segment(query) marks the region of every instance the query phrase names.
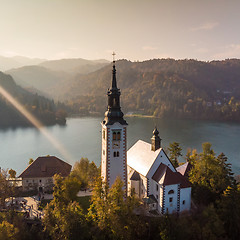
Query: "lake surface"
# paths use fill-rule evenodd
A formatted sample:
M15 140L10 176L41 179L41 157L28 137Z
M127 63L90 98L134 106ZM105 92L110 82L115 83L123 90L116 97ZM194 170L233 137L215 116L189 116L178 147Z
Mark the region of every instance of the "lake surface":
M223 152L228 158L233 170L235 174L240 174L240 124L215 122L198 121L188 120L167 120L147 118L142 118L130 117L126 119L129 125L127 133L128 139L128 149L139 139L149 142L152 135L153 128L157 125L162 141L162 146L166 147L173 141L179 142L185 155L187 148L195 148L201 153L201 144L204 142L211 142L213 148L217 155ZM18 128L14 129L0 130L0 168L7 169L14 168L19 175L28 165L29 158L36 159L38 156L53 155L65 160L59 151L35 128ZM68 162L72 165L82 157L87 157L90 161L94 161L98 166L100 165L101 143L101 124L102 118L77 118L67 119L67 126L57 126L46 127L49 133L62 144L67 151L72 155Z

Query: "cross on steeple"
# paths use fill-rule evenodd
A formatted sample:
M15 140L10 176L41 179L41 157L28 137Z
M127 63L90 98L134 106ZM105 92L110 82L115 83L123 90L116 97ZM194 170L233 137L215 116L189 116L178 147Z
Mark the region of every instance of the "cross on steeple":
M116 53L113 51L112 55L113 57L113 63L115 63L115 57Z

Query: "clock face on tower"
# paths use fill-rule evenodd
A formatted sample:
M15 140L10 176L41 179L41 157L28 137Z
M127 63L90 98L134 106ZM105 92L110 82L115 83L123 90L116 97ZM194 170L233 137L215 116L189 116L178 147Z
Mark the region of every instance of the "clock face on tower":
M113 149L119 149L120 147L120 141L113 141Z

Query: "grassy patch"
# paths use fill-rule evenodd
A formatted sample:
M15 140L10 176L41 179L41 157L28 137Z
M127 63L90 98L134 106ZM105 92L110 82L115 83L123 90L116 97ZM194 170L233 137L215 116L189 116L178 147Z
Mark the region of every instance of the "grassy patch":
M90 204L91 196L84 196L82 197L77 197L77 201L82 208L85 214L86 212L87 214L88 209L90 206Z

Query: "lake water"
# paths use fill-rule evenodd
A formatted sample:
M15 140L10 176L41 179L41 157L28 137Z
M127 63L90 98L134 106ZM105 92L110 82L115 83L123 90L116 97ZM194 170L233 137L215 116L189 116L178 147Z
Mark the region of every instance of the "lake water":
M188 148L196 148L200 153L202 142L211 142L216 154L224 152L232 166L234 173L240 174L240 124L215 122L184 120L166 120L147 118L140 118L130 117L126 119L129 125L127 134L128 138L128 149L139 139L149 142L151 137L154 126L157 126L162 140L162 146L166 147L173 141L179 142L183 150L184 155ZM17 128L15 129L0 130L0 165L3 169L14 168L19 175L28 165L29 158L35 159L39 156L50 155L54 155L64 160L64 158L38 130L34 128ZM68 162L73 165L78 160L82 157L87 157L90 161L94 161L98 166L100 165L101 143L101 124L102 118L76 118L68 119L66 126L55 126L47 127L48 132L58 140L72 156Z

